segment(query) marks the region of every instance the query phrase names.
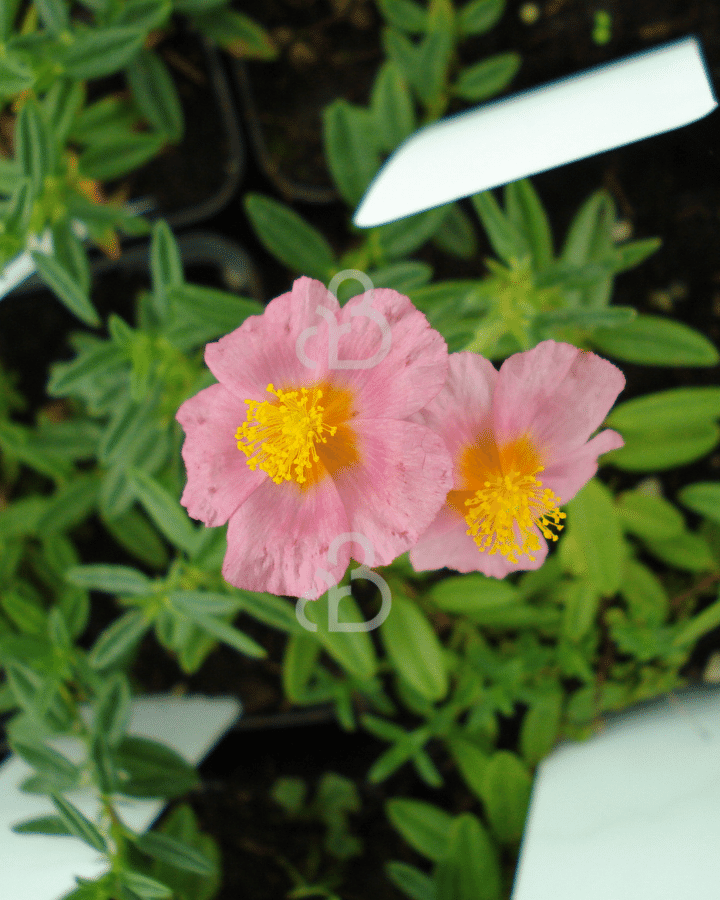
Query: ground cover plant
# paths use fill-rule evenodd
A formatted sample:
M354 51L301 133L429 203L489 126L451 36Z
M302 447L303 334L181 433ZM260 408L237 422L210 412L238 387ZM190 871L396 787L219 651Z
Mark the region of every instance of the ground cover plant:
M75 836L107 859L107 872L95 881L81 880L66 900L236 897L221 828L197 817L206 778L168 746L128 733L131 701L159 683L228 693L236 670L271 672L281 710L326 710L372 757L350 780L334 768L273 778L266 792L271 827L305 832L302 845L265 851L281 871L273 896L355 898L360 868L376 871L376 896L437 900L500 900L509 896L535 768L561 739L587 739L608 713L681 687L701 675L720 629L720 483L716 478L720 409L718 323L710 319L694 327L672 314L675 286L649 311L621 281L673 253L672 237L650 227L631 237L623 193L598 183L558 222L530 179L364 232L350 226L351 214L386 155L419 125L507 88L523 57L515 50L485 48L468 64L463 42L488 36L511 10L498 0L371 3L378 25L378 66L364 104L337 98L323 113L322 148L340 200L330 211L294 207L259 185L243 190L232 216L243 216L277 288L244 297L188 278L173 230L162 219L151 225L108 196L107 188L179 136L172 75L153 53L152 33L188 17L209 39L262 58L272 56L273 36L228 4L204 0L128 3L52 1L3 6L6 89L2 114L11 149L0 160L3 265L28 248L40 276L73 319L61 356L30 361L43 367L41 400L23 391L24 375L3 361L0 376L0 693L7 746L34 770L22 789L48 796L48 816L16 824L21 832ZM95 290L87 239L111 253L122 252L114 230L150 237L147 284L113 310ZM141 834L124 825L118 803L124 795L173 801L157 828ZM123 72L123 88L87 103L86 81ZM81 784L96 792L101 815L90 821L72 801ZM53 746L57 736L73 737L82 751L76 763ZM587 38L602 46L613 17L592 22ZM389 856L378 854L370 833L385 828ZM11 294L0 304L0 337L5 310L24 300Z

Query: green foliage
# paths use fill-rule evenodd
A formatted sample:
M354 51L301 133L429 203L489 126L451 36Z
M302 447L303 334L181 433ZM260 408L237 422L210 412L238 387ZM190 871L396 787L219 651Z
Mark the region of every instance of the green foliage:
M330 593L304 608L313 631L302 626L291 600L234 589L221 579L225 530L194 525L179 502L184 482L176 413L182 401L212 383L201 360L203 347L263 311L257 301L186 281L174 235L162 221L152 228L148 287L137 296L134 316L97 316L84 237L112 252L117 231L139 234L148 226L102 198L101 182L123 176L182 137L183 115L171 73L146 39L176 12L233 53L269 60L275 51L263 30L221 0L135 0L85 3L83 17L65 0L43 0L18 22L18 3L3 6L0 92L14 119L14 156L0 161L0 260L5 263L28 246L41 279L87 328L70 336L71 355L50 369L47 392L63 410L58 418L23 415L23 400L8 373L0 374L0 711L9 713L8 744L33 770L24 787L48 796L56 813L16 824L18 833L72 835L105 856L109 871L94 881L81 880L65 900L211 900L221 883L219 852L186 805L175 806L156 831L141 835L122 826L115 805L121 797L176 799L199 786L197 771L167 746L128 732L138 656L149 647L170 657L184 676L196 673L220 642L251 660L281 652L281 682L287 700L299 706L332 703L343 729L363 728L383 743L366 776L389 793L386 811L391 824L422 861L388 863L387 878L413 900L494 900L506 895L501 866L522 838L534 768L561 739L588 737L605 714L679 687L696 642L720 627L720 483L701 479L672 492L654 475L700 460L717 447L720 393L716 387L677 386L620 402L606 419L625 444L600 459L609 466L571 499L558 545L540 569L498 580L476 573L420 574L403 557L382 569L393 603L377 634L334 628ZM643 366L712 367L719 355L706 336L665 316L649 316L613 303L614 278L660 249L659 239L618 240L615 203L605 190L589 196L560 240L531 181L526 180L365 232L310 223L286 203L253 193L242 205L263 246L293 273L329 280L344 268L362 269L376 285L407 293L454 351L470 350L497 361L549 338ZM494 27L505 10L503 1L379 0L385 55L364 106L339 99L323 112L327 165L347 206L356 205L387 155L424 123L505 90L520 64L513 52L467 61L463 42ZM351 820L361 803L353 782L327 772L312 794L302 779L280 779L271 794L292 821L322 825L321 868L309 856L304 871L290 869L293 896L338 897L342 864L363 852ZM392 794L392 776L408 765L425 790L439 789L449 777L466 789L456 809ZM340 588L339 623L360 625L378 613L378 597L351 582L348 572ZM103 529L115 546L111 562L87 561L83 547L89 529ZM92 786L103 812L91 821L64 795L80 784ZM519 726L515 744L498 748L500 723L512 716ZM109 96L94 80L118 73L129 90ZM446 271L461 258L464 276L435 279L438 257ZM55 749L59 735L78 742L77 759ZM110 609L100 629L85 633L95 609ZM360 288L353 281L338 292L342 303ZM633 485L620 492L616 469Z

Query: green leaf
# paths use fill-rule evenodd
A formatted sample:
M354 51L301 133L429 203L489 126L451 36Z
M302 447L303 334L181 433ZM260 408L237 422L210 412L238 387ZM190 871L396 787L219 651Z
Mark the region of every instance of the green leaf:
M581 571L602 596L610 596L617 592L620 583L624 554L621 529L610 491L601 483L593 478L568 504L567 532L576 539L582 555L582 567Z
M38 524L38 532L44 535L64 533L78 525L87 518L96 505L98 495L99 485L97 477L79 477L79 478L58 491L52 498Z
M448 837L452 822L452 818L448 813L436 806L419 800L400 798L388 800L386 807L388 817L393 825L413 848L431 860L436 862L444 857L448 850Z
M418 261L407 260L409 261L393 263L373 270L368 274L374 286L391 288L401 293L406 293L428 283L432 277L432 269L428 264ZM358 293L362 290L359 286Z
M168 601L182 613L192 618L196 616L202 617L237 613L242 607L244 599L240 596L204 591L183 590L172 592L167 595Z
M673 639L673 645L681 647L693 644L704 635L720 626L720 597L714 603L707 607L688 622L680 629Z
M415 48L417 63L414 85L419 98L430 110L431 115L437 117L436 109L443 100L443 95L449 72L454 45L454 10L449 0L432 0L429 10L428 28L421 43Z
M52 34L56 35L68 28L70 23L68 8L63 0L35 0L35 5L43 23Z
M52 224L52 243L54 250L54 257L65 271L73 278L85 296L89 296L90 284L90 270L86 252L83 244L74 232L72 223L69 218L62 218Z
M397 65L391 61L386 61L379 70L372 91L370 107L375 131L375 140L379 150L390 152L400 145L415 130L416 120L412 97Z
M136 647L150 626L143 613L137 610L133 610L126 613L117 619L100 634L90 652L88 661L95 670L106 670L116 664Z
M102 142L87 148L80 155L78 162L78 170L84 177L100 181L109 181L130 173L139 168L156 156L167 142L165 133L150 132L129 133L106 133Z
M248 656L255 658L264 658L268 653L262 646L245 634L223 621L208 615L201 615L196 613L192 615L192 621L200 628L219 641Z
M164 543L153 526L139 510L133 509L115 519L103 519L103 524L117 542L140 561L149 566L156 569L165 569L167 562L167 553Z
M56 148L63 148L67 142L74 120L85 102L85 89L83 84L70 79L58 78L51 86L44 98L44 107L48 123L49 132L55 142Z
M135 102L143 116L156 132L162 133L170 143L177 143L182 139L184 127L183 111L175 84L165 64L158 55L143 48L131 61L127 68L126 72Z
M47 613L39 599L29 591L23 590L24 586L23 582L18 582L17 587L11 586L5 589L0 596L0 607L8 618L23 632L30 634L42 634L45 630Z
M463 37L482 34L488 31L499 21L505 6L505 0L469 0L458 13L457 23L459 34Z
M194 24L205 37L239 58L270 60L276 57L277 51L268 33L257 23L247 16L237 11L224 8L193 16Z
M403 32L393 27L386 27L382 33L382 42L386 57L396 65L402 76L416 91L423 78L423 60L420 48L407 38Z
M153 226L150 259L153 290L156 302L155 306L162 321L166 318L169 305L168 295L171 290L182 286L184 281L183 268L178 247L174 237L168 225L164 220L160 220Z
M140 900L162 900L172 897L173 892L171 888L152 878L143 874L125 869L121 872L120 876L123 886L129 889L130 895L133 899L136 897ZM121 900L125 900L124 896Z
M60 818L56 816L43 816L22 822L12 826L11 829L14 833L21 834L36 834L66 836L72 836L71 832Z
M486 610L505 606L517 601L517 592L514 586L506 582L478 573L471 573L466 575L446 577L434 585L430 592L431 601L442 610L454 614L468 616L477 622L477 616L482 616Z
M169 835L156 832L149 832L138 837L135 842L137 847L144 853L154 858L180 869L202 875L212 875L215 870L215 866L207 857L192 846Z
M715 522L720 522L720 482L698 482L685 486L678 494L678 499L687 507L697 513Z
M179 900L212 900L219 890L221 877L220 870L220 851L215 841L207 834L203 834L199 829L197 820L191 808L186 804L175 805L170 814L164 817L158 831L183 842L198 851L213 864L213 874L200 876L179 870L165 863L157 861L153 864L151 874L174 889Z
M393 597L390 613L381 626L381 635L395 671L426 699L432 702L442 699L448 691L448 673L441 644L429 622L415 604L401 597Z
M45 283L74 315L87 324L93 326L99 326L100 320L87 294L77 282L71 273L65 270L55 258L39 252L32 252L32 258L39 275Z
M23 56L6 46L5 54L0 60L0 97L9 100L27 90L31 90L36 79L34 71Z
M124 0L113 17L113 24L131 26L139 30L141 29L148 32L154 29L161 29L166 25L172 11L172 0ZM104 4L105 0L101 0Z
M332 276L335 262L332 250L323 236L286 205L258 194L251 193L246 195L244 202L246 211L253 227L261 242L270 253L298 274L304 274L327 282Z
M144 738L127 735L121 742L115 754L115 761L120 771L127 773L121 779L121 792L134 797L149 797L172 798L183 795L198 785L198 776L194 767L188 763L175 751L159 742Z
M520 262L532 256L531 249L525 236L520 230L501 209L491 191L485 191L472 196L471 200L481 222L486 231L491 244L497 255L507 263Z
M199 534L191 524L186 514L176 499L171 496L156 480L142 470L135 469L128 473L134 490L138 499L163 535L175 546L191 556L197 546Z
M436 900L435 887L430 877L412 865L398 861L390 861L385 865L387 877L396 887L412 900Z
M590 337L593 345L602 353L621 360L645 365L714 367L720 360L720 354L711 341L699 332L683 323L656 316L640 314L634 321L610 330L600 329L594 331Z
M111 26L99 27L84 31L78 30L73 34L73 42L62 50L59 61L68 75L76 80L93 79L109 75L122 69L139 52L147 33L135 27Z
M379 167L380 160L375 138L373 120L368 110L350 103L341 98L330 103L323 111L323 130L325 153L333 179L341 195L351 207L355 207L363 196L369 184Z
M42 719L43 711L41 707L41 695L43 683L40 677L34 670L15 659L10 658L3 662L7 682L16 704L36 719Z
M309 602L305 607L305 615L309 621L317 626L316 636L327 652L352 676L362 681L372 678L376 673L378 663L373 644L367 631L330 630L328 592L316 600ZM339 624L354 623L362 623L364 618L352 595L342 596L337 608Z
M670 565L683 570L693 572L700 572L711 571L717 569L717 563L706 540L701 535L691 532L686 532L669 540L661 541L645 541L646 548L655 556Z
M97 827L88 819L72 804L56 793L51 793L51 799L57 810L59 817L70 833L101 853L107 853L107 845L105 839Z
M517 755L508 751L500 750L493 754L485 767L483 796L486 812L494 832L502 843L515 843L519 841L523 833L531 789L531 778L526 768Z
M16 158L20 161L22 172L29 180L34 196L40 193L45 176L51 173L52 165L52 154L48 129L43 112L34 98L30 98L23 105L17 117L14 137Z
M538 312L533 318L534 327L544 329L560 327L573 326L583 329L604 328L615 328L633 320L638 315L633 307L612 306L601 309L572 308ZM539 287L538 279L534 286Z
M242 601L242 611L254 617L260 621L274 628L291 633L307 633L296 617L294 606L282 598L268 594L243 592Z
M92 565L74 566L65 573L66 580L72 584L88 589L119 595L138 595L151 593L153 589L153 583L148 577L138 570L131 567L121 565L91 564Z
M231 293L199 285L184 284L171 288L168 293L172 313L183 324L190 323L197 335L194 346L199 346L211 338L227 334L239 327L249 316L262 314L263 306L255 300L237 296ZM172 329L168 329L167 334L172 341Z
M448 855L440 861L434 873L436 900L501 900L501 881L500 868L497 852L485 830L475 816L469 813L464 813L454 819L448 835L449 846Z
M520 738L520 744L523 756L529 765L536 765L552 750L560 736L564 694L560 688L553 686L543 689L531 702L522 722Z
M461 259L471 259L477 254L477 242L474 228L470 219L456 202L449 206L449 210L440 228L433 237L434 243L446 252L451 254Z
M115 747L124 737L130 718L131 708L131 694L129 682L122 673L114 673L104 680L102 691L98 699L93 720L93 731L103 735L109 747Z
M533 271L539 272L547 268L554 258L552 235L550 225L542 203L530 180L523 179L507 185L504 194L507 216L524 235L531 250Z
M690 388L675 388L639 397L625 402L615 407L606 419L606 424L623 432L630 431L647 432L661 430L680 429L685 427L708 423L720 417L720 387L692 387Z
M319 642L312 636L308 634L292 634L286 645L283 663L282 676L284 692L290 700L296 703L301 703L315 668L321 649Z
M601 595L597 585L586 576L574 579L563 586L562 596L565 603L561 635L572 643L579 643L590 630L595 622L599 608ZM584 552L585 548L581 544L580 553Z
M426 10L412 0L378 0L378 5L381 13L388 23L408 33L415 34L422 34L427 29L427 15Z
M11 740L12 750L41 775L49 779L53 785L62 790L68 789L77 785L80 774L80 768L54 749L39 743L30 744L19 741Z
M616 507L623 529L642 538L655 539L669 539L681 533L684 528L684 518L676 507L662 497L644 494L636 490L625 492L619 495L616 502Z
M74 393L84 393L93 382L100 376L118 372L126 365L127 359L124 353L104 341L88 351L82 352L73 360L68 363L55 364L52 369L47 391L52 396L63 396Z
M56 481L61 482L69 476L70 462L56 452L49 451L41 446L36 433L26 427L13 423L0 421L0 447L7 457L16 460Z
M462 69L452 88L454 94L466 100L474 102L485 100L496 95L506 88L515 76L521 64L521 56L513 51L494 55L480 62Z
M371 241L376 241L379 250L384 260L391 260L405 257L428 241L438 232L448 212L449 206L441 206L403 219L399 221L380 226L371 230Z
M630 558L626 561L620 591L627 604L629 615L633 622L653 626L659 626L666 620L670 605L669 598L662 583L649 568L635 559Z
M448 741L448 748L455 763L463 779L471 791L480 799L483 795L483 778L488 759L488 755L471 741L461 737L453 736Z
M720 441L720 427L708 422L688 425L683 431L672 429L658 429L643 431L626 431L622 434L625 439L625 446L617 450L613 450L604 456L604 461L627 471L656 471L668 469L683 465L706 456Z
M41 520L48 505L48 498L37 496L28 496L12 502L3 509L0 518L0 539L5 541L9 538L37 534L38 525Z
M90 745L90 757L94 779L101 793L108 795L115 793L118 787L119 774L115 765L110 746L102 733L95 732Z
M70 135L72 141L83 145L90 144L101 144L106 142L109 135L129 135L137 126L137 113L128 99L112 95L103 97L89 104L79 112L72 124Z

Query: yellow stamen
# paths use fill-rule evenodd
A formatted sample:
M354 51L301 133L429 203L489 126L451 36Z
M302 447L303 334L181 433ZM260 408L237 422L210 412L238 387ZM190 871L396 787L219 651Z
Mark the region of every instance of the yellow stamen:
M260 468L277 484L292 480L303 488L320 480L326 472L331 473L356 461L358 457L355 447L354 432L344 422L353 415L350 391L325 384L291 390L275 389L274 384L268 384L267 391L275 396L270 401L244 400L249 407L246 420L236 431L237 446L247 457L247 465L253 470ZM332 446L324 447L329 439Z
M467 448L460 463L464 487L449 494L448 501L465 519L468 525L467 535L472 536L479 549L491 555L499 552L512 563L517 563L519 556L526 554L534 561L533 553L541 549L535 527L548 539L555 541L559 538L550 529L551 524L559 531L563 526L560 521L567 516L557 508L562 501L535 476L544 470L538 453L528 438L521 438L499 448L488 435L482 435L475 444Z

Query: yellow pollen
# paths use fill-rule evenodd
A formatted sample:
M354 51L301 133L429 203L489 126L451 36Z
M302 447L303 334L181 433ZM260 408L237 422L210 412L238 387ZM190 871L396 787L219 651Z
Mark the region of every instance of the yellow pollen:
M517 563L519 556L526 554L534 561L532 553L541 549L532 525L537 526L545 538L557 541L559 537L548 528L552 523L559 531L563 526L559 520L567 516L557 508L561 500L548 488L542 489L542 482L533 477L544 468L540 467L527 476L515 470L484 482L482 489L476 491L474 497L464 502L468 509L465 518L469 526L468 532L480 549L492 555L499 552L512 563Z
M491 555L499 552L514 564L526 553L534 562L533 554L541 548L536 529L547 539L557 541L558 537L550 529L562 530L565 513L559 511L561 500L536 477L544 469L540 452L529 435L498 445L491 433L485 432L478 436L474 443L466 446L459 460L459 487L448 494L447 502L468 524L467 534L472 537L480 550Z
M244 400L249 407L246 420L236 431L237 447L249 458L245 461L253 471L258 467L269 475L276 484L291 480L301 484L306 482L309 471L319 460L315 443L326 443L328 437L336 434L337 426L324 424L325 407L320 403L324 392L318 387L287 391L277 390L270 383L267 389L276 399L263 402Z

